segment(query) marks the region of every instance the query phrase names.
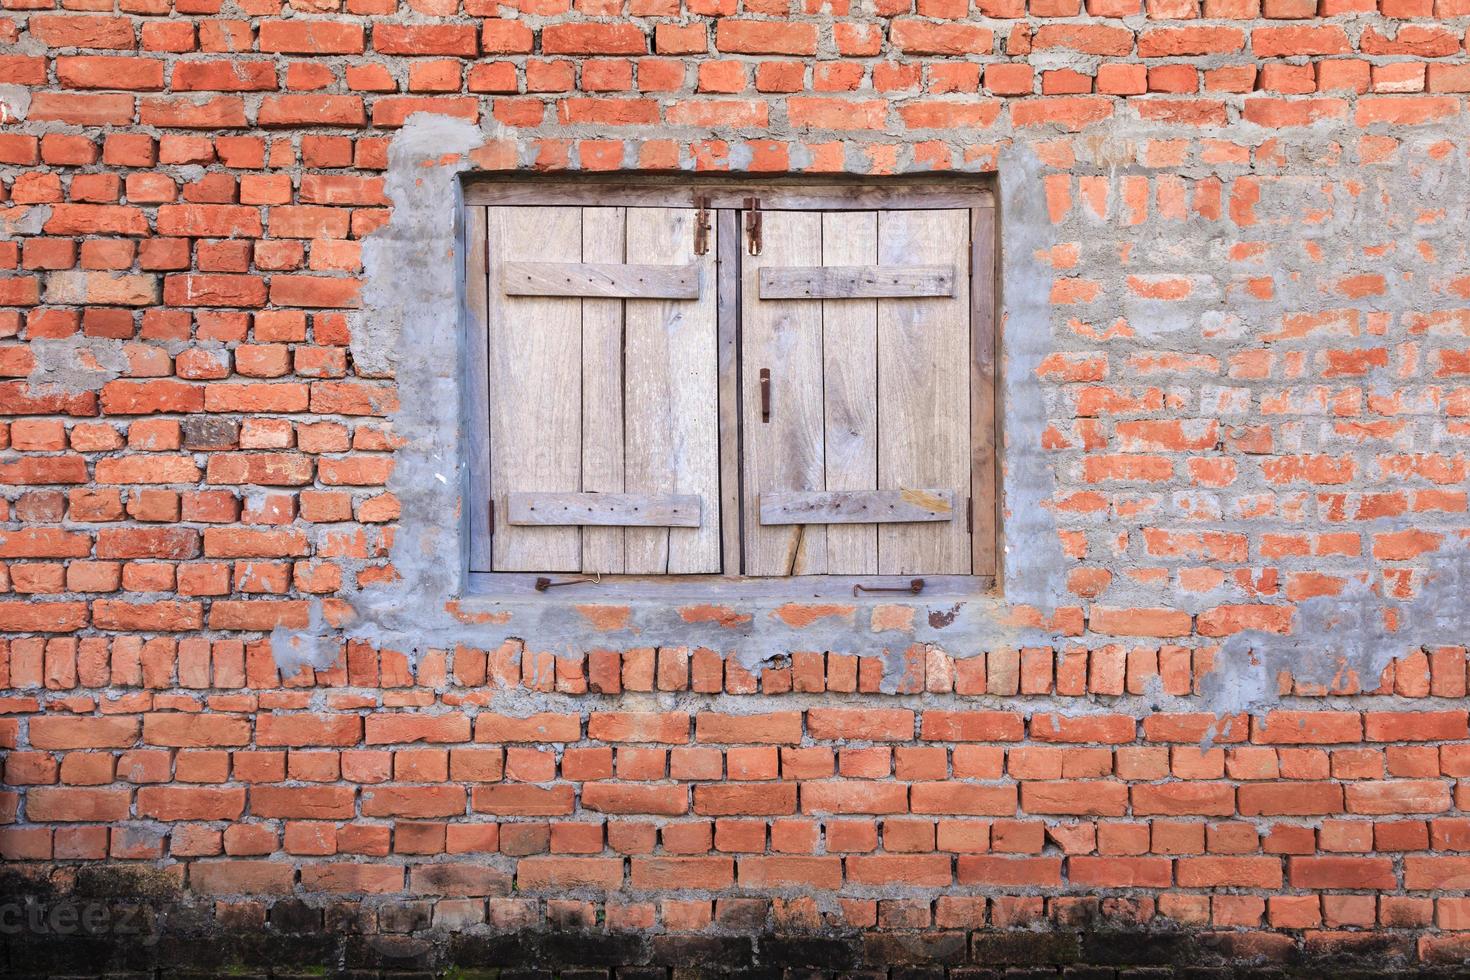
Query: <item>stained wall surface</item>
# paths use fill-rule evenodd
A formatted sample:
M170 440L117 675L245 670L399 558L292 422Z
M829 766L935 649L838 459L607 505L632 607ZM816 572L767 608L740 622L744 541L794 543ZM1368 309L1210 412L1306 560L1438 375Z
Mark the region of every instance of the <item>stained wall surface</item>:
M1465 640L1470 623L1470 261L1465 0L827 0L526 0L520 6L472 0L6 0L0 19L0 741L0 890L52 906L130 901L154 912L146 944L121 927L6 933L4 970L77 974L191 964L213 969L535 967L827 970L939 967L979 979L1009 966L1228 964L1441 968L1470 957L1470 751ZM998 209L1005 572L995 592L957 599L600 598L595 587L516 600L469 594L463 569L462 188L490 176L619 171L695 175L990 174Z

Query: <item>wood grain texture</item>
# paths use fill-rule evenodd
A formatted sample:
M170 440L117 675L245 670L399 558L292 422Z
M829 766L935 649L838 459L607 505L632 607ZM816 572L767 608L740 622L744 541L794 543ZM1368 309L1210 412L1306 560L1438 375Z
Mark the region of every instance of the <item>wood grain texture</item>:
M499 501L508 493L522 491L575 491L581 489L581 301L570 298L508 297L489 289L487 309L489 403L492 488ZM570 207L538 208L494 207L487 211L487 277L499 282L501 265L510 260L577 261L582 257L581 209ZM505 522L505 507L497 506L493 550L493 567L507 571L573 571L581 568L580 537L576 527L516 527Z
M768 527L757 520L760 492L825 489L822 387L822 312L820 304L796 301L760 301L758 295L758 276L763 267L809 264L819 258L822 226L820 213L774 211L763 214L763 247L760 255L742 257L741 383L742 387L744 568L748 576L818 574L826 572L826 529L822 526ZM770 370L770 420L762 422L759 371Z
M512 493L507 495L507 522L515 526L584 526L590 530L627 527L699 527L701 522L701 498L696 495L657 495L618 493Z
M486 266L486 208L466 207L464 222L466 331L463 339L465 362L465 446L468 483L464 509L468 531L468 568L472 571L492 571L492 540L489 510L491 495L491 473L488 359L488 288Z
M625 488L628 493L698 495L707 514L718 514L719 482L718 361L716 299L708 290L696 301L632 299L625 301ZM626 572L682 574L719 571L719 522L711 519L696 527L627 530L625 544ZM696 264L704 281L715 280L715 251L697 257L693 251L695 211L689 208L634 208L627 211L626 253L659 264Z
M953 488L960 497L968 493L971 481L970 407L970 301L967 277L957 282L953 298L878 299L879 489L890 490L910 486ZM969 268L970 212L956 211L886 211L879 215L879 262L885 265L942 264ZM884 525L879 528L879 574L966 574L972 569L969 527L962 521Z
M509 262L502 267L501 283L504 293L513 296L539 296L668 299L698 299L701 291L698 266L692 264L676 265L629 264L602 262L567 263ZM623 210L619 209L587 209L591 210Z
M997 454L999 420L996 381L997 350L995 288L995 213L993 209L976 207L971 213L972 264L971 269L971 419L972 575L998 575L1001 554Z
M822 303L825 488L830 491L871 491L877 487L878 418L876 333L878 305L872 300ZM878 219L876 211L823 214L821 262L839 266L876 264L878 252ZM876 574L878 567L877 528L869 524L827 527L827 574Z
M582 424L581 490L613 494L624 490L623 303L620 299L588 299L582 300ZM582 255L608 264L625 257L625 208L585 208L582 214ZM589 527L581 533L581 571L592 573L620 573L625 571L625 534L620 527Z
M829 210L872 210L884 208L949 209L993 205L993 194L988 179L965 179L955 175L912 175L899 179L880 181L847 181L825 178L773 181L743 178L701 179L686 175L611 175L581 174L574 180L553 176L534 176L518 173L506 180L486 175L467 183L464 191L466 203L484 205L693 206L696 196L707 196L713 209L740 209L748 197L760 198L763 209Z
M928 266L834 265L819 266L765 267L760 271L759 292L761 299L854 299L952 296L954 288L954 271L952 267ZM856 211L851 217L859 218L872 213ZM827 261L827 243L824 236L823 261Z
M789 601L832 599L859 606L869 606L892 601L892 596L881 594L854 597L853 585L906 587L913 576L864 576L814 575L791 577L732 577L713 575L659 576L626 575L579 582L542 593L533 588L538 575L527 573L470 573L469 608L495 609L494 602L509 596L547 602L554 608L568 600L654 600L683 604L773 598ZM923 597L925 601L971 599L984 594L993 584L987 576L924 575Z
M906 489L898 490L785 492L761 493L759 503L759 520L766 525L805 524L873 524L950 521L954 518L954 492L947 489ZM829 546L833 528L828 528Z

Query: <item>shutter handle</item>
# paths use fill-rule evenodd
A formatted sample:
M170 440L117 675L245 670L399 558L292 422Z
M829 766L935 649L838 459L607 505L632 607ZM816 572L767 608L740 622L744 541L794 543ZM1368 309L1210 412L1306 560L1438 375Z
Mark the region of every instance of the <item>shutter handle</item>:
M771 413L771 398L770 369L762 368L759 372L760 393L761 401L761 421L769 424Z

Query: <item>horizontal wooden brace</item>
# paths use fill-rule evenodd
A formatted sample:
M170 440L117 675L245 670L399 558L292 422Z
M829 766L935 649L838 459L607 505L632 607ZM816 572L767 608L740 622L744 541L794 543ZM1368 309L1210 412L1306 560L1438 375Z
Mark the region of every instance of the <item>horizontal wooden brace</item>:
M698 299L700 295L700 273L697 265L649 265L605 263L506 262L503 266L502 285L505 295L645 299Z
M701 498L696 495L653 495L622 493L570 492L528 493L507 493L507 523L511 525L562 526L618 526L697 527L701 524Z
M953 491L944 489L906 489L895 490L853 491L797 491L765 492L759 493L759 517L762 525L936 522L950 520L953 515Z
M759 270L759 295L761 299L843 299L949 297L954 293L954 269L949 266L814 266L764 267Z

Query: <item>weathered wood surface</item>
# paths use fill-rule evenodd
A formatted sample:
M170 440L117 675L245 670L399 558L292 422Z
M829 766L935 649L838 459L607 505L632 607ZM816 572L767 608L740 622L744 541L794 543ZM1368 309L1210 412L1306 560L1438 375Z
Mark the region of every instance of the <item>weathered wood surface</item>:
M880 183L824 179L774 182L755 180L704 180L688 175L578 175L575 181L544 175L531 179L521 172L504 181L488 175L467 183L464 192L467 205L523 205L576 204L588 206L693 206L696 196L708 197L712 209L739 209L752 195L761 201L763 209L825 210L832 211L896 208L950 208L993 207L994 200L989 180L965 180L951 173L940 176L917 175Z
M1002 544L999 538L1001 504L997 483L996 448L999 418L996 390L996 368L997 356L995 302L995 215L993 210L976 208L971 213L972 262L971 275L971 336L973 353L971 361L971 496L973 501L972 546L972 575L997 575Z
M954 267L937 266L823 265L815 266L767 267L760 269L759 292L761 299L824 299L831 300L918 297L948 297L954 295ZM822 258L826 261L828 249L840 243L828 242L824 237ZM864 213L855 213L852 217L862 217Z
M625 355L625 488L628 493L698 495L709 513L718 514L719 499L718 338L716 296L708 289L695 302L661 299L626 300L624 304ZM719 571L720 527L714 520L696 526L626 531L626 572L633 573L689 574ZM715 281L715 249L699 257L692 252L696 211L689 208L632 208L627 211L626 254L658 263L695 265L704 281Z
M577 491L581 489L582 373L578 354L582 340L582 303L576 298L508 297L492 288L487 298L489 407L492 490L497 495L522 491ZM488 281L498 282L502 266L512 258L553 262L578 261L582 254L582 209L574 207L491 207L487 212ZM502 508L497 507L492 567L505 571L575 571L581 568L580 532L574 527L519 527L508 524Z
M469 570L492 571L490 515L491 479L488 356L488 305L486 208L467 206L464 225L466 333L464 341L466 390L465 401L469 419L466 429L466 462L469 480L469 495L464 505L469 534L468 547Z
M808 263L820 257L822 214L814 212L774 211L763 213L763 247L759 256L743 256L741 345L744 523L744 570L747 575L797 575L826 573L826 534L823 526L763 526L756 518L761 491L825 490L822 385L823 359L822 304L783 300L761 301L758 296L758 272L765 267ZM770 421L761 420L760 369L770 370Z
M768 525L803 524L873 524L950 521L954 515L954 495L951 490L907 488L893 491L832 491L760 493L760 523Z
M956 488L963 495L971 483L970 306L967 276L958 281L952 298L878 299L879 467L877 489L895 490L907 486ZM969 260L970 214L966 211L889 211L879 214L879 262L886 264L945 264L966 268ZM879 574L965 574L971 571L970 535L966 521L882 525L879 529Z
M684 528L700 527L702 517L701 498L696 495L657 495L626 493L538 493L520 492L507 494L506 506L508 523L515 526L578 526L602 528L634 527L649 528L679 527Z
M876 301L822 303L825 488L830 491L871 491L877 486L877 463L879 408L877 400ZM821 261L832 266L868 265L878 262L878 219L876 211L827 213L823 215ZM870 524L833 525L826 528L827 565L822 571L829 574L876 574L878 566L877 528Z
M623 301L613 298L585 298L582 303L582 460L581 491L615 494L624 490ZM607 260L625 258L626 208L584 208L582 214L582 255ZM621 527L587 527L581 533L581 571L589 573L625 573L625 533Z
M507 262L502 268L501 284L504 292L512 296L538 296L661 299L698 299L701 292L699 269L694 263L678 265L590 263ZM623 209L586 209L590 212L602 210L619 211Z

